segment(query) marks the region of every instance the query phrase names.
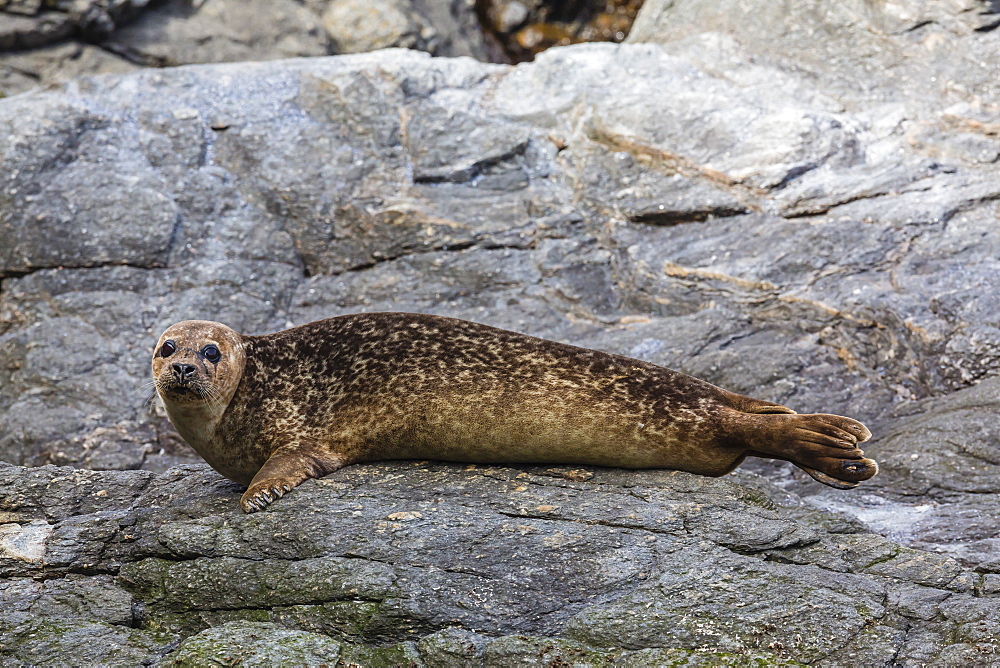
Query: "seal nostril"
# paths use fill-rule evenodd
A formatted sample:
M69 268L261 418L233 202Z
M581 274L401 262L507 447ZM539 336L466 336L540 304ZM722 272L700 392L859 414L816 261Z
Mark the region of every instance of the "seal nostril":
M187 364L176 363L172 364L172 368L179 379L189 379L195 372L197 367Z

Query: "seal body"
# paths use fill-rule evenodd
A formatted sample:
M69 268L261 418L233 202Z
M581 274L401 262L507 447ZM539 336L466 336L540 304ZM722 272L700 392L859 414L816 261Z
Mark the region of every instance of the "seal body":
M153 376L170 418L182 437L220 474L249 487L241 502L245 512L259 510L303 481L361 461L414 458L486 463L568 463L630 468L671 468L715 477L731 471L748 455L793 461L820 482L847 489L876 474L878 466L856 446L871 436L860 422L831 414L798 415L789 408L733 393L687 375L639 360L549 341L462 320L409 313L372 313L337 317L262 336L244 336L219 323L189 320L169 327L160 338L153 359Z

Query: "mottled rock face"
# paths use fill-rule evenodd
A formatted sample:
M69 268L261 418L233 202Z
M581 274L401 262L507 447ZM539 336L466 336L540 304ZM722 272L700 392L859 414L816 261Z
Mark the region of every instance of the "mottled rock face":
M100 80L5 102L3 245L3 449L14 462L80 462L85 437L119 423L151 427L138 449L159 452L163 424L143 407L147 339L175 320L211 317L253 334L349 311L385 309L438 312L645 358L803 411L826 410L872 419L900 402L949 392L992 373L996 364L990 296L981 290L995 266L996 182L987 168L936 164L913 150L897 127L714 77L654 45L580 47L550 52L533 64L511 69L398 52L352 58L150 72L119 80Z
M0 490L0 562L8 657L23 662L120 642L125 662L185 660L236 636L261 647L291 643L303 662L316 651L359 657L381 643L399 660L441 665L618 651L639 664L686 660L712 665L751 654L798 662L976 665L997 650L997 491L1000 439L996 433L1000 246L1000 97L990 64L1000 60L990 4L853 3L761 21L696 2L648 4L628 44L557 48L516 69L398 51L334 58L192 67L90 79L0 101L0 458L13 463L147 471L109 472L7 468ZM874 427L870 454L884 463L882 474L858 494L828 491L776 464L739 474L740 485L687 476L666 494L659 474L600 472L601 481L581 483L512 468L472 474L459 467L373 465L308 485L254 519L236 515L237 489L205 469L163 470L194 459L155 405L145 404L149 354L159 332L179 319L212 319L253 335L342 313L375 309L439 313L650 360L798 410L850 414ZM59 611L63 644L51 645L36 619L49 608ZM273 580L310 582L326 590L266 592ZM246 619L260 624L222 635L211 628ZM59 586L82 592L70 605ZM509 500L537 492L523 507Z
M5 0L0 3L0 97L67 81L82 74L120 73L141 67L164 67L200 63L269 60L371 51L391 47L419 49L439 56L468 56L489 61L486 44L471 0L218 0Z
M25 49L42 46L76 34L92 39L103 37L134 18L149 4L149 0L5 0L0 6L0 50Z
M200 464L157 474L139 471L97 472L51 467L29 469L0 464L0 627L3 659L54 662L70 654L90 665L115 661L190 665L242 651L253 665L336 663L337 658L365 665L521 665L545 656L540 666L573 659L588 665L660 665L684 660L692 665L743 665L754 660L776 665L909 664L991 656L998 632L995 576L969 572L951 558L902 548L839 514L777 507L766 496L732 481L707 479L679 472L593 469L589 476L568 467L482 467L408 462L360 465L303 485L263 514L247 516L236 506L241 489Z

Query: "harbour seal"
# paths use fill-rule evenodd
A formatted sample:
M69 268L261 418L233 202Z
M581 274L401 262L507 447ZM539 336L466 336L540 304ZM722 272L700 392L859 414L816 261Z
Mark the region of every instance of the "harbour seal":
M631 358L568 345L461 320L409 313L370 313L336 317L261 336L245 336L224 325L208 321L184 321L171 326L159 337L151 364L155 386L177 431L218 473L248 488L240 501L244 512L257 512L308 478L320 477L356 462L390 459L428 459L484 463L564 463L630 468L669 468L710 476L726 475L748 456L790 460L820 482L846 490L875 475L879 467L857 446L872 435L861 422L832 414L797 414L788 407L739 395L676 371Z

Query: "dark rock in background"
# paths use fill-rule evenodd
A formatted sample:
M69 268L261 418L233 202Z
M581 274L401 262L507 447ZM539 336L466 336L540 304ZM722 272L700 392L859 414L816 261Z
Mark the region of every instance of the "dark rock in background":
M200 63L264 60L361 52L390 47L413 48L441 56L468 56L488 61L487 47L475 13L474 0L425 1L421 0L156 0L0 0L0 95L11 95L49 84L64 82L82 74L119 73L142 67L163 67Z
M161 67L193 63L257 60L326 55L328 38L317 16L295 0L210 0L199 2L184 0L168 0L159 6L146 12L134 22L110 35L102 44L103 48L140 65Z
M92 78L0 101L0 454L15 465L59 464L120 471L0 468L0 562L6 659L44 664L79 651L83 663L109 661L116 642L123 662L189 660L243 642L268 657L276 643L364 662L519 663L529 658L713 665L738 657L838 665L982 665L995 662L1000 568L997 553L1000 335L996 278L1000 273L1000 91L994 74L1000 47L991 3L804 3L779 16L765 3L650 2L640 15L628 44L561 47L515 68L394 50L346 57L189 67ZM884 465L880 476L853 492L830 491L784 465L756 463L721 481L664 472L594 471L591 483L533 469L470 469L443 465L377 464L307 484L260 515L245 517L236 510L237 488L204 468L167 469L195 459L148 397L148 357L158 332L177 319L212 318L253 334L365 309L436 312L647 359L795 409L858 416L876 433L867 451ZM56 644L36 617L50 609L61 620ZM539 497L519 507L504 484ZM145 30L142 16L174 5L153 6L123 30ZM112 57L87 45L76 60ZM222 52L193 32L207 59ZM267 49L300 49L300 41L271 41ZM166 38L146 52L173 57ZM306 3L318 23L329 7Z
M21 92L49 82L64 81L78 75L103 72L120 73L133 68L129 63L87 43L101 40L139 15L150 4L150 0L3 0L0 4L0 96Z
M133 19L150 4L150 0L4 0L0 5L0 50L33 48L50 44L72 35L93 39L105 37L118 27Z
M540 52L552 47L587 42L622 42L627 35L645 0L490 0L476 0L476 10L487 36L487 44L495 46L498 55L492 61L513 63L530 61Z

